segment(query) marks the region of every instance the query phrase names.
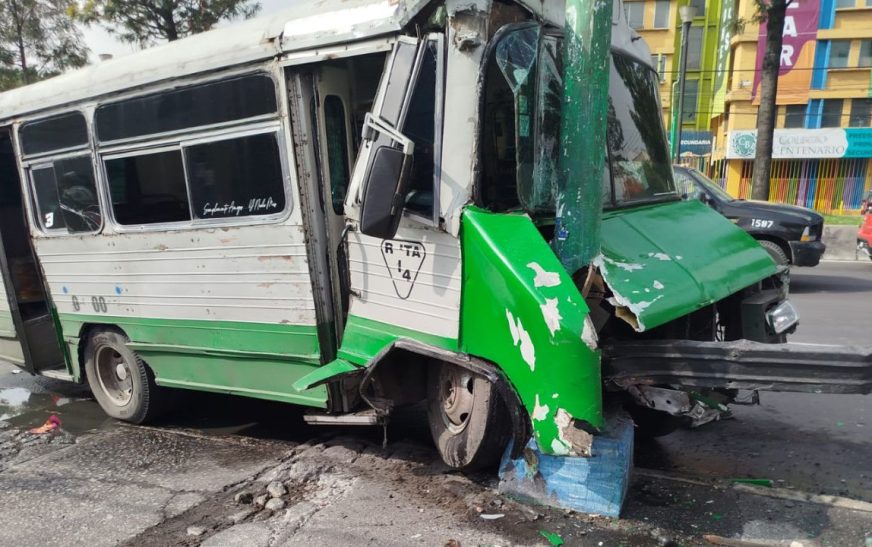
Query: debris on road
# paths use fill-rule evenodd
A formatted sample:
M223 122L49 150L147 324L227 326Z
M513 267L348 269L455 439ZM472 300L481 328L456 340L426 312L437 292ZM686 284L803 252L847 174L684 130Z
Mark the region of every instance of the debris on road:
M286 487L282 483L277 481L274 481L269 483L266 489L271 498L279 498L284 495L288 492Z
M481 519L490 520L494 520L499 519L505 517L505 514L502 513L488 514L483 513L479 515Z
M42 426L30 429L29 433L36 435L41 435L53 431L57 429L61 426L61 421L56 415L52 414L46 421Z
M265 509L272 511L278 511L284 508L286 504L285 501L279 498L272 498L265 504Z
M564 545L564 542L561 536L555 533L549 532L545 530L540 530L540 534L554 547L558 547Z
M238 504L246 505L252 503L254 498L253 494L249 492L239 492L234 497L234 501Z
M206 532L205 528L198 526L191 526L187 528L187 535L197 537L202 535Z

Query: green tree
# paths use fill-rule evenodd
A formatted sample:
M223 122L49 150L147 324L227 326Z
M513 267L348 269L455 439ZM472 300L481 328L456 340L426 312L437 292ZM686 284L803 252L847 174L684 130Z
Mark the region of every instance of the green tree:
M80 67L87 63L88 49L82 44L82 37L71 15L71 0L1 0L0 5L0 90L26 84L55 75L66 69Z
M777 111L776 98L786 10L793 0L756 0L759 21L766 24L767 34L763 60L761 65L760 100L757 116L757 140L754 167L752 178L751 198L757 200L768 200L775 121Z
M76 15L82 21L88 23L98 23L106 27L108 31L123 41L146 46L160 40L172 41L193 34L209 30L220 21L241 17L248 18L256 14L260 8L260 3L249 0L86 0L77 6Z

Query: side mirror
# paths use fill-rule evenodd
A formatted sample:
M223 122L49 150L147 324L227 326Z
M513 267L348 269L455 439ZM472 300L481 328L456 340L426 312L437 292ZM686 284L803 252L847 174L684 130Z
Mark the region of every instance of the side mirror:
M403 211L411 172L414 143L407 137L380 119L367 114L364 124L363 136L365 140L370 140L374 148L363 182L364 187L361 208L360 231L367 235L383 239L390 239L395 236ZM389 138L378 138L382 136Z

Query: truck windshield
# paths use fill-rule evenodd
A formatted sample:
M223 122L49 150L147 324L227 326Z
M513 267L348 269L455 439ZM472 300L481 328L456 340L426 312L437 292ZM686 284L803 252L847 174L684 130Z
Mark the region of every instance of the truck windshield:
M482 142L482 179L479 193L484 205L493 210L521 209L538 216L554 216L555 197L562 175L557 168L560 151L560 109L562 89L562 39L544 34L537 26L526 26L503 34L493 48L485 81ZM604 208L610 208L652 201L677 198L666 138L661 119L656 73L649 66L628 55L613 50L611 62L610 89L607 132L607 171L602 181Z

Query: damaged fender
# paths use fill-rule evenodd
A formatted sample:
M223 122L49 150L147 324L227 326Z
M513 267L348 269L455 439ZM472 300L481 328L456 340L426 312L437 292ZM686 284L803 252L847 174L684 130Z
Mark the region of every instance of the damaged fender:
M547 454L582 456L589 455L593 432L603 424L600 358L593 326L588 316L588 308L574 283L528 216L519 214L496 214L469 206L462 217L463 265L464 287L461 310L461 351L498 364L514 386L531 418L534 436L541 451Z

